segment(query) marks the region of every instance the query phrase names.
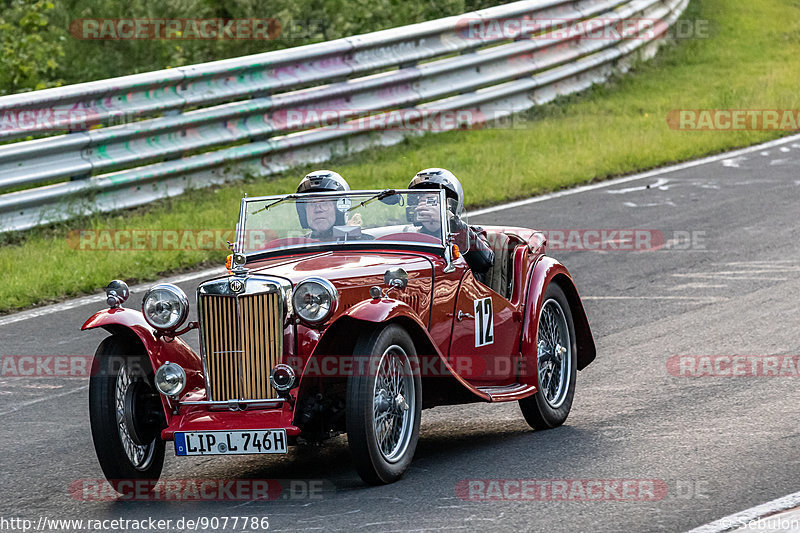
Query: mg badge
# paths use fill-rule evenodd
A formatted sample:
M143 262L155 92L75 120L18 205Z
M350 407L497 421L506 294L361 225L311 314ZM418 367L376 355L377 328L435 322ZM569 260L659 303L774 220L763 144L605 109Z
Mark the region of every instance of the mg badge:
M236 293L242 292L244 289L244 285L245 285L243 281L237 278L234 278L230 280L229 284L231 291L232 291Z

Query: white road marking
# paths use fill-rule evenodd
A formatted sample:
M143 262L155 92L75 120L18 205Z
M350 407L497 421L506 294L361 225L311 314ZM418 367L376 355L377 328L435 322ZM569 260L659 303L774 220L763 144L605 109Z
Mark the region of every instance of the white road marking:
M4 317L0 317L0 327L28 319L47 315L87 305L93 304L97 306L99 310L106 306L102 293L86 296L63 302L29 310L9 315ZM175 284L206 277L212 277L226 272L224 268L217 267L211 269L179 275L161 280L137 285L130 287L131 294L145 291L157 283L171 283Z
M789 159L785 159L785 158L782 159L778 158L780 159L771 160L770 163L771 166L775 166L782 165L789 161Z
M16 403L11 409L0 412L0 416L4 416L20 410L21 408L36 404L68 395L87 389L88 389L88 384L71 390L56 394L49 395L45 397L25 402Z
M691 530L686 533L720 533L734 529L747 523L769 515L796 507L800 504L800 492L796 492L755 507L733 514L727 516L710 523Z
M715 296L582 296L580 300L679 300L705 302L709 303L729 300L727 297Z
M640 186L630 187L621 189L611 190L607 191L608 194L624 194L629 192L640 191L652 188L658 188L662 190L668 190L668 186L665 185L669 182L669 179L663 178L659 178L656 182L651 184Z
M741 270L728 270L713 272L716 274L730 275L743 274L763 273L786 272L800 272L800 266L782 266L776 265L772 267L768 266L769 265L759 266L754 265L750 268Z
M751 153L800 140L800 133L790 136L726 153L720 154L682 163L668 167L659 168L654 170L572 188L526 199L477 210L469 213L471 217L507 210L548 200L613 186L671 173L719 161L740 155Z
M788 147L781 147L780 150L782 152L787 153L785 152L790 152L790 148Z
M759 155L766 156L764 157L769 156L770 152L768 151L763 151L759 153L761 154Z
M690 289L694 290L699 289L709 289L726 288L729 286L726 284L719 284L700 282L691 282L678 285L674 285L668 288L669 291L674 291Z
M733 158L722 160L722 165L725 167L736 168L740 168L741 163L748 159L745 157L736 157Z
M722 263L715 263L713 264L726 265L762 265L770 267L778 267L778 263L788 263L793 265L798 263L798 261L793 259L777 259L775 260L765 260L743 261L734 261Z
M622 204L628 207L654 207L667 205L665 206L672 206L674 207L678 205L676 204L669 199L663 202L654 202L650 203L638 204L629 201Z
M782 281L786 281L790 278L782 277L778 277L762 275L757 275L757 273L749 273L746 275L739 275L739 273L676 273L671 276L682 278L693 278L717 280L759 280Z

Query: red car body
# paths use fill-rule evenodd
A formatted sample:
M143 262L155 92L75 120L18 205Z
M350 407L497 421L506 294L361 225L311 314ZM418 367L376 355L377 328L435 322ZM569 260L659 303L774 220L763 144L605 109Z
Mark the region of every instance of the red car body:
M429 252L380 248L379 242L369 249L281 255L248 263L250 275L265 274L287 280L293 285L312 274L332 281L341 296L336 312L320 327L310 327L288 315L284 324L284 359L300 369L297 386L290 391L285 402L268 408L221 409L183 403L208 400L201 357L179 338L160 337L137 310L111 309L98 312L83 324L83 330L101 327L113 333L135 334L148 355L154 370L169 360L182 366L187 371L187 385L178 403L161 395L165 424L160 437L170 441L176 431L212 431L266 428L285 428L289 437L301 435L304 400L326 386L345 380L347 365L319 358L347 358L359 330L393 322L400 323L411 335L422 359L423 407L480 401L495 402L519 400L537 393L538 380L536 358L537 318L547 284L557 283L567 296L575 326L578 371L595 359L595 348L587 317L570 274L562 264L544 254L546 243L541 234L529 229L485 227L490 237L503 232L517 240L508 258L514 269L509 299L476 280L463 258L456 259L450 272L443 257ZM473 320L457 320L458 312L471 311L470 301L491 296L494 309L494 344L475 347ZM384 286L384 272L397 266L409 273L406 289L391 288L380 298L370 297L370 288ZM425 385L435 379L435 386Z

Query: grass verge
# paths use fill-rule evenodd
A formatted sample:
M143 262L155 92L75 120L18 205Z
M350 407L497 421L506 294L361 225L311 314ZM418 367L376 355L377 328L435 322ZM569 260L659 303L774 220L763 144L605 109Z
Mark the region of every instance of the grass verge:
M711 21L709 38L687 40L662 48L658 57L604 86L535 109L515 119L512 126L439 134L410 139L396 147L374 150L326 164L342 173L354 188L404 187L417 170L432 166L449 167L463 180L469 206L483 206L675 162L775 138L786 132L692 132L669 129L665 118L672 109L800 109L800 94L797 90L800 68L800 3L790 0L692 0L683 19ZM21 234L1 237L0 271L4 273L0 291L0 313L95 291L115 277L137 282L156 279L165 274L223 261L226 251L80 251L68 237L70 230L144 228L175 229L230 229L235 225L240 197L293 191L304 169L274 177L245 181L219 188L196 191L137 210L85 219Z

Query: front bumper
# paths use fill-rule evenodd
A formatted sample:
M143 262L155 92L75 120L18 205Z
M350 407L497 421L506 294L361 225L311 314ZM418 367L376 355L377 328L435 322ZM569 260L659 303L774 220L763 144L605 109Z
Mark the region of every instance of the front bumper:
M302 430L293 424L293 408L285 401L281 407L268 409L226 410L211 409L207 406L181 406L180 413L169 418L168 427L162 430L161 435L162 440L173 440L175 432L200 432L271 429L285 429L288 436L293 437L299 435Z

